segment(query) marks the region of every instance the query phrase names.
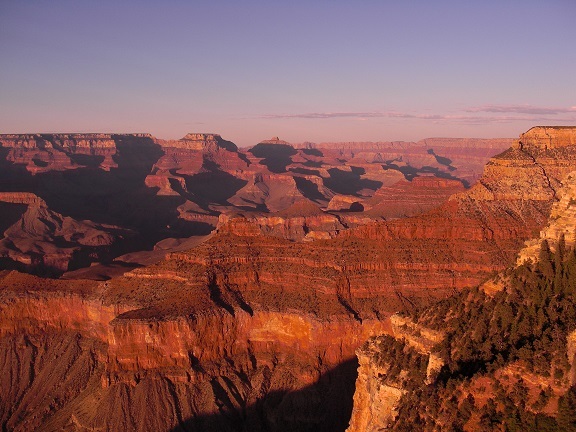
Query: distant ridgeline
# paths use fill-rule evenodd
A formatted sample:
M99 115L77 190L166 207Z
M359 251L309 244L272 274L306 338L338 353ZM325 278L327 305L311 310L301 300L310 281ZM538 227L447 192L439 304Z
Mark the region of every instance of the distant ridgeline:
M478 148L436 145L432 139L417 145L328 148L297 148L275 138L241 150L212 134L192 135L171 147L148 135L109 135L92 144L64 143L64 138L45 135L9 139L30 144L12 145L0 136L0 265L0 375L3 391L0 400L0 427L4 430L87 430L334 431L376 431L386 427L408 430L545 430L573 423L574 303L574 269L576 262L568 233L572 233L571 173L576 165L576 147L562 129L546 128L534 128L514 144L508 139L503 153L478 141ZM537 237L548 241L517 268L513 267L525 241ZM530 143L530 135L538 133L552 139ZM53 278L26 275L23 271L42 273Z
M241 149L214 133L190 133L178 140L163 140L146 133L122 134L100 133L0 134L0 206L5 217L0 222L0 262L7 268L54 276L85 268L96 262L108 264L119 256L132 252L129 266L158 261L166 251L181 247L182 239L204 236L216 231L264 234L296 241L313 241L333 238L348 229L378 221L414 216L438 206L456 192L461 192L477 180L488 158L510 146L511 139L429 139L414 143L350 143L293 145L277 137L262 141L250 148ZM83 277L110 277L107 268L82 273ZM73 226L82 234L67 232ZM26 209L17 205L34 205L34 209Z

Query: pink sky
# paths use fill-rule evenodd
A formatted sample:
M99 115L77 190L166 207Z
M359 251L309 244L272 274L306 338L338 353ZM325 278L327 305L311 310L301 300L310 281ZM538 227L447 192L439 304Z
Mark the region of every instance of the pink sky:
M179 138L190 132L216 132L244 147L275 135L291 142L416 140L428 137L514 137L535 125L576 125L576 25L576 2L569 0L534 1L524 0L469 2L442 0L437 2L337 1L264 2L200 1L194 2L141 0L84 2L58 0L0 3L0 133L47 132L148 132L160 138Z

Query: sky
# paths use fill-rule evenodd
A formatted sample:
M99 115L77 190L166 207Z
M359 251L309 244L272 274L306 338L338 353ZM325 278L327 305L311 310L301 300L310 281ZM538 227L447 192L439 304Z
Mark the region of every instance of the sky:
M420 140L429 137L516 137L534 125L576 125L576 0L490 0L476 1L420 0L292 1L76 0L0 0L0 133L55 132L147 132L164 139L180 138L189 132L215 132L243 147L274 136L292 142Z

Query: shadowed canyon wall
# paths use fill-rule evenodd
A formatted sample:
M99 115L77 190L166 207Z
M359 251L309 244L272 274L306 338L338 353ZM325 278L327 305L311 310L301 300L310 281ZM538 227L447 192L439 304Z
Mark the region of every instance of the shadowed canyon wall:
M189 134L179 140L161 140L146 134L40 134L0 135L0 202L4 215L0 220L4 238L0 246L0 258L7 267L56 276L69 271L72 277L106 278L121 273L122 268L158 261L166 250L176 250L190 236L203 237L229 219L239 216L255 221L262 233L299 241L333 237L339 231L375 220L410 216L437 206L456 190L474 182L488 157L507 147L511 140L425 140L419 143L364 143L293 146L278 139L264 141L249 149L243 149L215 134ZM453 179L452 187L444 188L426 181L427 177ZM103 264L96 269L73 273L93 263ZM25 194L33 194L39 199L33 206ZM320 218L309 217L311 207ZM116 259L128 252L130 256Z
M456 194L439 207L413 217L351 224L347 218L356 212L326 212L333 191L348 181L357 182L345 195L368 204L378 191L391 197L392 191L371 188L376 177L368 178L369 169L360 167L358 145L324 148L311 145L274 152L266 146L287 144L266 142L252 152L242 152L216 136L192 136L170 145L152 140L149 155L127 160L136 167L131 189L138 197L151 196L160 201L178 196L180 204L169 211L220 218L217 229L192 248L167 249L157 263L127 270L122 276L103 281L44 279L8 270L1 273L2 297L0 358L8 391L0 400L4 429L87 430L344 430L350 420L356 349L370 336L393 332L393 313L432 303L467 286L474 286L514 261L518 249L545 225L559 185L574 163L576 152L572 147L519 143L489 161L481 179L467 191L452 178L428 179L413 175L405 161L378 162L386 175L399 173L416 188L431 187L413 196L434 195L434 190L453 187ZM272 193L268 181L293 169L315 169L322 156L349 160L337 168L315 184L322 199L285 202L276 216L269 212L275 201L299 188L295 178L275 184L279 191ZM212 176L225 180L232 187L209 203L198 184L207 184ZM427 142L416 154L446 168L457 164ZM252 205L229 212L217 212L236 198ZM202 154L202 161L182 162L187 146ZM111 212L106 224L125 227ZM247 172L255 166L270 171L263 176ZM102 176L100 186L107 184L107 170L95 168ZM50 207L50 195L32 191ZM118 170L111 155L110 173L120 175ZM144 182L159 185L151 192ZM363 160L382 156L363 154ZM312 241L292 241L298 236ZM34 183L35 176L21 175ZM187 163L191 172L182 173ZM291 218L302 218L290 225Z
M554 280L534 287L529 279L514 279L511 274L524 271L520 266L538 262L542 257L541 246L544 239L558 255L575 245L576 222L574 218L576 153L576 127L535 127L520 136L510 149L492 159L487 165L483 176L473 189L450 199L470 209L472 199L479 215L489 202L492 213L515 214L519 222L528 220L535 209L549 215L545 227L540 223L533 224L533 235L519 252L517 261L509 262L509 269L481 285L480 301L471 294L441 313L434 312L434 304L418 316L423 323L418 324L407 318L392 317L392 332L395 342L378 337L369 339L357 352L359 366L352 415L348 431L404 430L408 427L420 430L456 429L463 430L495 430L506 423L506 428L527 425L535 430L565 430L566 420L562 406L574 382L574 327L555 315L563 306L551 306L551 311L536 306L533 298L529 302L531 308L538 311L540 325L554 328L555 343L541 344L543 340L550 341L550 336L537 335L535 345L515 343L522 348L519 354L514 354L515 345L506 340L509 330L491 338L477 330L497 319L489 314L472 322L457 320L456 327L469 329L466 336L453 336L454 330L449 327L450 318L467 310L490 310L490 298L499 295L495 311L513 303L517 309L515 316L525 317L528 313L520 309L525 296L539 297L543 303L554 304L555 299L568 296L568 308L572 309L570 295L574 282L566 282L563 293L556 292L567 278L565 257L557 257L552 271ZM478 354L466 354L466 342L472 335L474 346L490 346L501 353L491 359L489 349L484 365ZM425 379L414 374L413 355L407 347L415 347L428 364ZM527 412L522 416L508 411L501 406L511 402ZM544 278L542 269L537 266L529 271L535 280ZM425 400L420 403L417 396L432 398L438 406L430 408ZM456 400L450 389L456 389L456 394L468 394L468 401ZM426 315L440 315L432 330ZM441 341L449 348L432 353L433 346ZM467 362L445 365L449 359L465 357ZM435 386L424 387L436 380L441 370L444 375ZM493 222L492 226L509 230L511 226ZM540 292L543 286L552 287L553 293ZM400 350L390 350L389 345L400 344ZM453 403L458 415L448 414ZM491 229L492 237L503 235ZM538 325L533 323L530 328L536 333ZM447 385L451 373L456 379ZM431 379L430 370L437 372ZM547 358L540 364L537 358ZM460 375L468 378L459 382ZM487 406L496 406L492 412ZM523 340L531 340L525 334Z

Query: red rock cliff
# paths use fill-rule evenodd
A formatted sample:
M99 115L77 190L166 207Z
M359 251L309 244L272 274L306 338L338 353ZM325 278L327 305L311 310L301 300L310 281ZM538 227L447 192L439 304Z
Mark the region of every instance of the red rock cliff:
M390 332L390 315L397 310L425 304L463 286L474 285L512 261L523 240L544 225L554 198L553 188L576 156L576 149L569 145L526 153L525 149L514 148L493 159L479 184L428 213L414 218L376 223L347 231L329 240L298 243L253 232L233 234L222 230L194 249L170 254L158 264L133 270L123 277L100 283L48 281L14 273L1 273L3 288L0 356L7 395L2 401L2 424L5 429L30 430L37 428L81 430L91 429L112 430L236 430L239 425L249 430L344 430L349 419L355 364L349 362L360 343L371 334ZM530 180L530 185L518 184L517 180Z

